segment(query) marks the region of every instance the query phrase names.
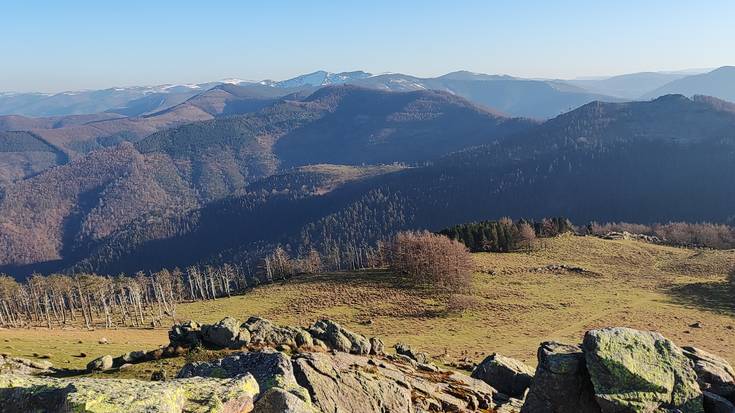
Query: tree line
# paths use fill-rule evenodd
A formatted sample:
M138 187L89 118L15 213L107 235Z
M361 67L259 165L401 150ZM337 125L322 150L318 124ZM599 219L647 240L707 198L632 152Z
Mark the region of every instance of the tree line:
M190 301L213 300L241 293L256 285L290 277L294 275L322 271L321 256L313 249L303 256L292 258L282 247L278 247L264 258L260 266L254 268L249 261L239 265L226 263L220 266L191 266L182 271L178 268L171 270L165 269L149 273L139 272L131 276L123 274L114 276L85 273L73 274L31 275L22 283L10 276L0 274L0 326L9 327L45 326L49 328L71 325L82 325L87 328L100 327L155 327L163 324L165 319L176 321L177 304Z
M9 276L0 274L0 326L5 327L82 325L86 327L156 327L167 319L176 320L177 303L216 299L242 293L254 286L305 274L314 274L324 271L387 268L405 275L418 287L428 286L449 294L460 293L470 288L473 265L469 252L487 251L508 252L534 248L538 239L571 232L581 235L600 235L626 231L639 234L649 234L671 243L731 249L735 245L733 228L724 225L676 223L648 225L621 223L598 224L576 227L567 218L557 217L538 221L503 219L457 225L435 233L424 231L404 231L371 244L350 240L326 238L323 243L295 252L288 246L277 245L257 256L248 256L219 265L196 265L180 269L112 276L87 273L41 275L35 274L20 282Z
M451 239L460 241L473 252L508 252L526 249L533 249L537 237L553 237L563 233L576 231L574 225L567 219L562 217L546 218L539 221L520 220L514 222L511 218L505 217L495 221L484 221L461 224L440 231L439 233Z

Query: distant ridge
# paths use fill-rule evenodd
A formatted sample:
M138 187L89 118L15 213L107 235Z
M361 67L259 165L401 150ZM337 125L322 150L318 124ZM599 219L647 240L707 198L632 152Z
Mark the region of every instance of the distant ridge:
M735 102L735 66L724 66L710 72L688 76L673 81L645 95L644 98L654 98L662 95L675 93L684 95L690 97L694 95L706 95L733 102Z

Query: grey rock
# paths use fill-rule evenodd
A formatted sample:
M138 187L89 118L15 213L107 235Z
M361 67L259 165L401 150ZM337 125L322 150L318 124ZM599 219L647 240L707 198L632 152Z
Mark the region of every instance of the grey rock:
M414 360L420 364L427 364L430 362L428 354L424 352L417 352L412 349L408 344L402 343L397 343L394 347L398 355L406 356Z
M22 375L8 374L0 376L0 413L36 412L55 413L79 412L170 413L227 413L252 411L253 401L259 390L257 383L252 376L246 375L234 379L194 378L157 382L123 379L76 378L62 379Z
M106 371L112 369L114 365L113 358L111 355L105 355L91 361L87 365L87 371Z
M169 339L171 346L193 347L200 345L202 337L201 326L197 323L193 321L188 321L183 323L172 326L168 333Z
M259 317L250 317L241 327L249 331L250 335L250 342L256 344L267 345L273 347L280 345L287 345L293 348L297 348L301 346L309 346L314 344L311 336L308 331L300 328L278 326L270 321Z
M705 391L703 392L704 400L704 408L706 413L735 413L735 405L725 398L716 394Z
M351 361L340 363L340 359L325 353L305 353L294 360L294 367L296 378L300 385L306 388L311 395L315 407L323 412L337 412L370 413L381 411L386 412L412 412L411 392L408 388L400 385L394 380L387 379L360 369L353 368Z
M532 368L517 360L494 353L483 360L472 372L471 377L482 380L501 392L515 398L522 398L526 390L530 385L534 372Z
M127 363L136 363L142 361L145 357L145 351L134 351L123 354L122 357L121 355L123 361Z
M694 363L693 367L697 375L697 380L702 390L718 395L735 402L735 371L729 363L724 359L700 349L693 347L683 347L684 355Z
M370 340L361 335L344 328L334 321L328 320L320 320L313 324L309 329L310 333L315 337L323 341L331 348L340 351L355 354L365 355L370 353L371 347Z
M309 399L303 400L302 396L292 391L288 391L282 388L271 388L264 393L257 401L254 408L253 413L318 413Z
M231 317L227 317L212 325L205 325L201 328L202 334L202 340L204 344L213 347L236 349L242 348L243 346L247 345L250 340L250 332L246 329L241 329L239 321Z
M246 352L233 355L217 360L209 362L196 362L187 364L177 373L177 378L203 377L232 378L247 373L251 374L256 380L263 391L275 387L281 387L288 388L293 387L296 383L290 358L283 353L271 350L265 350L257 352Z
M371 337L369 341L370 341L370 354L375 355L380 355L378 356L384 355L384 350L385 346L383 341L379 338L375 337Z
M314 407L324 412L411 412L430 411L434 412L451 411L490 411L500 404L512 402L486 383L463 374L438 370L426 371L420 370L408 363L393 363L388 360L349 354L344 352L332 353L302 353L294 356L293 360L295 376L298 383L309 391Z
M565 413L569 412L582 413L599 413L600 409L595 400L593 387L586 369L584 354L579 346L569 345L553 342L543 342L537 351L538 363L533 380L521 411L523 413Z
M704 411L702 394L691 362L674 343L657 333L640 331L627 328L608 328L589 331L585 334L583 345L587 368L595 390L596 400L603 413L633 412L676 411L683 413L700 413Z

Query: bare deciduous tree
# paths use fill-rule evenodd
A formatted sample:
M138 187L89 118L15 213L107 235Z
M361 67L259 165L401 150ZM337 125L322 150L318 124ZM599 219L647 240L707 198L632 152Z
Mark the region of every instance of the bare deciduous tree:
M462 243L452 240L445 236L423 231L419 232L409 231L396 234L391 247L389 262L392 270L406 274L418 285L423 285L431 287L443 292L456 292L467 291L471 289L472 274L474 270L474 263L468 250Z

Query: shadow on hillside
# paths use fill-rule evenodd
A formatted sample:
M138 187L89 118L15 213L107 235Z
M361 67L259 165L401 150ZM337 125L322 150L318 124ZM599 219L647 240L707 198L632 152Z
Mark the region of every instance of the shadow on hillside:
M728 283L722 282L720 283L697 283L674 287L669 292L676 303L689 306L694 306L701 309L735 316L735 289Z

